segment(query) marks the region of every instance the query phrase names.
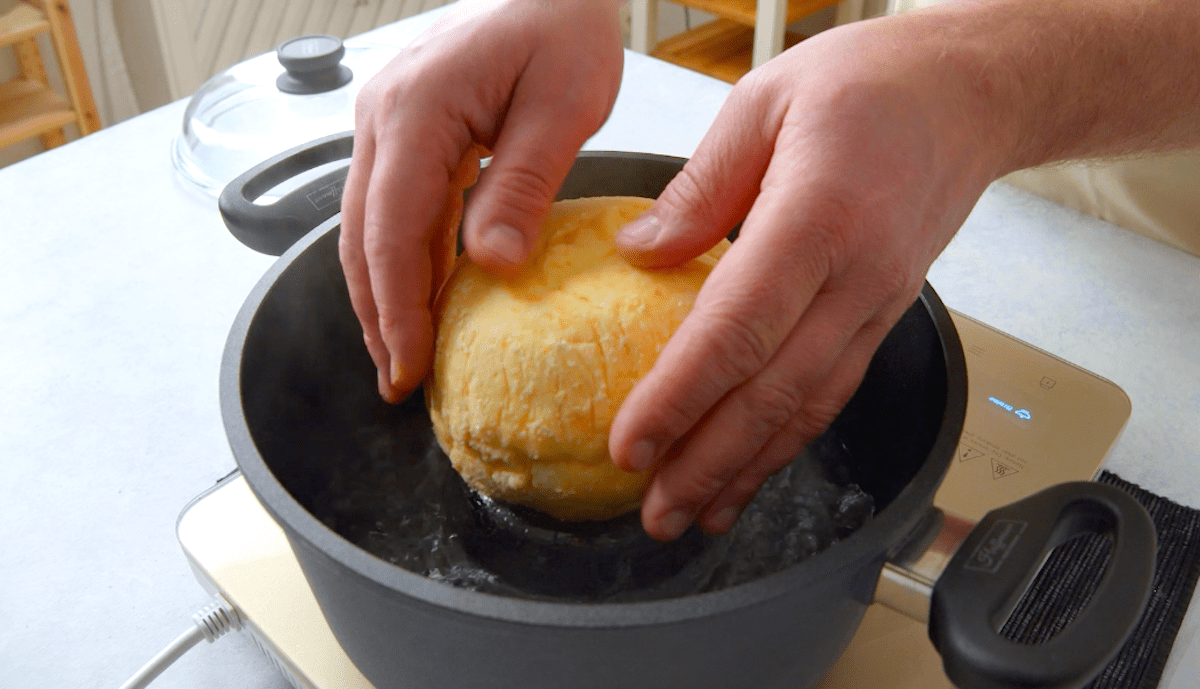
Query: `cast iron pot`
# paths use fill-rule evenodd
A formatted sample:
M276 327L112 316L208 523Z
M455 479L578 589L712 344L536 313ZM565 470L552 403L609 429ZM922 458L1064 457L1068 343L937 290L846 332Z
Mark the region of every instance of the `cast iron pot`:
M300 171L350 155L350 135L330 137L267 161L228 185L220 207L233 232L253 248L283 253L250 294L230 332L220 375L222 411L233 453L252 490L285 532L330 626L350 659L376 687L560 689L643 687L794 689L815 685L848 644L868 605L878 600L927 621L950 679L961 687L1077 687L1086 683L1116 653L1142 614L1152 578L1156 535L1148 515L1126 492L1096 483L1063 484L989 515L973 529L930 506L951 461L965 417L967 378L961 344L945 308L929 285L878 349L860 389L824 436L807 447L834 474L857 483L875 497L877 515L862 528L818 555L776 574L724 590L643 603L574 604L498 596L441 584L378 559L328 528L305 507L328 482L332 450L355 452L364 428L400 427L420 401L392 407L377 398L374 366L366 353L339 265L337 208L345 169L309 183L274 206L253 206L254 198ZM1113 559L1090 602L1064 631L1040 646L1017 645L997 633L1051 548L1084 532L1109 533ZM559 198L598 195L656 196L685 162L680 159L634 153L582 153Z

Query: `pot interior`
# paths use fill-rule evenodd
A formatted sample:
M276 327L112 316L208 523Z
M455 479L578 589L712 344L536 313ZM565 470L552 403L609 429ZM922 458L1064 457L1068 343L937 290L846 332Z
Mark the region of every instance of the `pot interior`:
M743 546L760 558L716 583L733 586L786 568L848 534L867 517L861 510L885 511L927 462L948 417L960 421L965 409L948 409L948 385L965 386L965 370L950 374L934 309L943 309L930 290L913 305L881 345L859 390L831 427L762 492L778 497L770 510L754 517L754 540L738 545L692 532L663 557L668 564L652 583L632 593L611 590L611 575L601 574L601 585L560 591L556 584L532 588L489 570L458 566L456 550L472 535L494 543L501 570L542 573L555 567L554 553L543 548L526 552L469 522L479 514L435 441L420 390L399 405L384 404L376 393L375 368L365 349L338 259L336 226L280 259L287 264L263 293L241 344L239 374L241 405L255 453L237 452L239 463L260 460L299 504L338 534L379 557L410 570L461 585L512 596L616 600L667 597L697 592L696 579L711 576L711 561ZM678 160L655 158L630 175L630 159L581 158L562 195L655 195L678 168ZM816 525L820 538L779 548L816 502L833 508L832 521ZM440 543L396 542L393 533L431 534L439 530L453 537ZM612 566L626 568L655 556L629 551ZM948 466L950 448L935 461Z

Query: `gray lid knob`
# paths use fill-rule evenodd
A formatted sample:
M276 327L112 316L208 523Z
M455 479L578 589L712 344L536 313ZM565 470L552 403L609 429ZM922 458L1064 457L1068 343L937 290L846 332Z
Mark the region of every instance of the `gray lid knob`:
M286 71L277 77L276 84L280 91L292 94L309 95L333 90L350 82L353 76L352 71L340 62L345 53L345 49L340 38L328 35L306 35L284 41L277 49L277 58Z

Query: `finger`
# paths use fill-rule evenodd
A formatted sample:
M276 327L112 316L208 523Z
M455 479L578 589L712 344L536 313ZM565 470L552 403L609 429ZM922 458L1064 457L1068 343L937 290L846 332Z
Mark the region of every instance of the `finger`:
M633 265L650 268L677 265L703 253L729 234L751 209L770 160L780 119L772 116L769 100L757 97L753 89L743 88L731 95L694 154L681 171L667 186L649 210L623 228L616 237L618 252Z
M430 307L436 301L437 295L453 267L456 258L457 238L456 229L461 221L463 205L462 191L452 188L448 190L442 212L437 219L430 245L431 279L430 288Z
M491 155L490 151L484 146L477 143L473 143L464 153L454 173L451 183L451 187L461 191L471 187L477 182L481 169L481 160Z
M448 187L454 170L468 144L457 144L412 122L400 121L380 138L387 140L387 147L377 146L366 196L363 243L380 335L388 354L387 377L396 398L419 385L432 357L433 332L429 306L432 295L433 268L431 261L431 241L441 230L437 221L443 212ZM395 155L394 151L408 151L408 156ZM470 141L464 132L460 138Z
M634 386L615 417L610 435L610 454L619 467L628 470L646 470L728 392L762 370L800 318L830 273L830 254L840 250L828 246L845 214L825 210L822 203L804 202L805 190L797 186L793 193L765 193L759 196L744 223L742 234L716 265L699 293L692 309L660 354L650 372Z
M363 338L377 371L377 383L381 397L390 401L395 401L389 373L390 357L379 333L378 318L362 241L367 187L374 158L374 138L361 128L356 133L355 154L351 161L343 194L340 221L339 254L353 309L363 329Z
M855 336L836 360L831 371L809 395L810 403L786 423L737 473L701 511L697 522L709 533L724 533L729 531L769 477L795 459L802 448L826 430L858 388L876 350L888 331L887 321L874 320L866 324Z
M472 144L463 155L452 177L441 214L436 222L430 248L430 256L432 272L431 285L431 307L456 261L457 242L464 204L463 192L478 180L481 153L487 153L485 148Z
M812 419L809 429L819 429L836 415L836 408L823 392L830 372L848 352L848 346L872 312L866 305L849 309L845 299L835 292L826 292L815 300L765 368L721 399L661 465L643 502L643 522L648 533L658 537L675 538L674 529L685 528L699 512L711 503L751 465L777 434L800 420ZM779 467L762 466L768 475ZM758 477L753 472L746 477L752 481Z
M471 259L486 269L502 273L512 273L519 270L536 244L542 221L583 144L604 123L619 86L620 70L605 69L571 78L565 90L547 94L545 84L562 84L562 77L553 73L559 66L549 59L535 59L525 71L516 89L499 136L495 143L491 162L473 191L464 215L463 230L464 247Z

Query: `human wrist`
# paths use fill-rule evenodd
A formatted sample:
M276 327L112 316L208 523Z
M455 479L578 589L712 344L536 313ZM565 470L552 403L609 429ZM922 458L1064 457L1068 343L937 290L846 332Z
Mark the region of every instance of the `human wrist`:
M832 66L829 77L840 84L838 88L868 89L870 107L883 107L908 128L895 134L927 142L932 167L950 184L980 192L991 182L1015 168L1018 158L1014 151L1026 127L1021 120L1024 114L1006 95L1013 87L987 68L988 52L972 34L968 13L915 12L846 25L837 51L851 56L849 60Z
M941 62L939 73L954 75L949 82L957 84L965 117L977 123L983 137L979 145L996 161L998 174L1063 160L1200 147L1200 46L1193 38L1200 30L1200 16L1195 11L1194 0L1072 0L967 0L899 16L912 24L905 29L933 39L914 42L912 50L936 54Z
M996 57L976 14L953 5L880 19L877 29L886 40L883 59L888 61L885 69L895 73L890 78L908 90L915 105L927 112L928 126L940 144L942 158L961 166L958 174L970 176L976 184L985 185L1011 171L1028 165L1025 161L1039 157L1030 148L1027 132L1035 126L1030 120L1035 114L1015 96L1021 89L1010 71L995 68Z

